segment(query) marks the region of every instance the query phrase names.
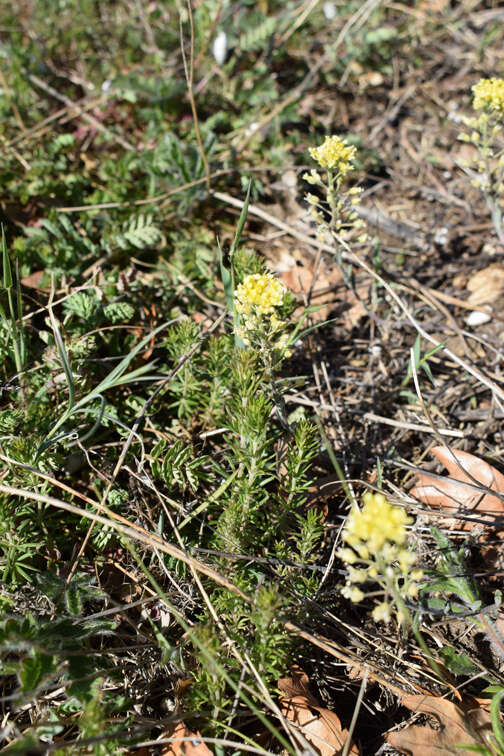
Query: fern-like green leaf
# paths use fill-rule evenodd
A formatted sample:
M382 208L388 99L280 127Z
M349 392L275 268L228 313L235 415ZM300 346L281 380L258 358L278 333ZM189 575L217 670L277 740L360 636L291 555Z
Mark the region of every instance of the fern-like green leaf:
M121 233L115 235L114 242L122 249L127 249L134 247L141 250L159 245L163 242L163 235L159 228L152 222L152 215L140 215L130 221Z
M253 50L259 50L264 48L274 32L277 24L277 19L272 16L266 16L259 24L252 28L241 34L239 42L240 49L245 52Z

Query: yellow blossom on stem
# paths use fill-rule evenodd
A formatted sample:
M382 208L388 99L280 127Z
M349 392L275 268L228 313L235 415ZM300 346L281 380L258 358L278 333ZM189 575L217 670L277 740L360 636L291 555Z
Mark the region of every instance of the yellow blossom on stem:
M347 584L342 590L342 595L354 602L361 602L365 596L365 583L378 583L383 600L376 604L372 612L372 617L377 621L389 622L393 615L401 622L408 614L404 601L418 596L419 588L417 582L424 576L421 569L412 569L416 562L418 556L407 548L407 527L412 521L403 508L392 505L383 494L369 491L363 495L363 507L354 506L348 516L342 538L347 547L338 550L338 555L347 565Z
M342 176L346 175L352 168L356 152L356 147L347 144L342 138L333 135L326 137L324 143L318 147L309 149L310 154L323 169L334 170Z
M392 542L400 546L406 541L406 525L412 522L403 508L392 506L383 494L368 492L363 496L364 506L361 510L357 508L353 509L348 518L344 536L344 540L352 546L360 541L366 543L369 550L373 552L382 549L386 542Z
M350 600L354 603L358 603L364 599L365 595L362 590L356 587L352 586L346 586L342 591L343 596Z
M376 622L383 621L387 623L390 622L392 616L391 607L387 602L382 602L376 605L372 612L372 617Z
M238 285L234 293L234 304L236 312L240 315L240 322L235 325L235 332L247 348L255 348L268 363L274 352L278 358L278 351L282 357L288 358L293 354L288 347L290 336L286 331L287 325L286 321L280 318L276 309L283 304L287 290L283 283L269 273L246 275L242 283Z
M494 112L500 113L504 113L504 79L492 77L488 79L480 79L472 88L474 98L473 101L473 108L476 110L487 109Z
M249 314L253 309L260 315L270 314L274 312L274 308L282 304L286 291L286 287L280 281L270 274L252 274L245 276L243 281L237 288L235 292L235 304L236 310L240 313Z

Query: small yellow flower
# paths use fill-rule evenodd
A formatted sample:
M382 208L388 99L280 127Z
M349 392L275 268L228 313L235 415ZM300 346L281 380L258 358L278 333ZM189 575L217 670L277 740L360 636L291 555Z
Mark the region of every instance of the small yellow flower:
M387 623L390 622L392 616L391 607L388 603L384 602L376 605L372 612L372 617L376 622L383 621Z
M357 569L350 566L348 571L349 575L349 581L352 583L364 583L368 578L366 570L362 569Z
M389 503L383 494L367 491L363 497L364 506L362 510L355 507L349 515L343 537L346 543L355 548L359 554L358 542L364 542L371 553L380 552L388 541L390 552L392 543L402 547L406 540L406 527L411 521L404 509L393 506Z
M337 136L327 136L323 144L318 147L309 149L310 154L322 168L335 170L342 176L346 175L352 168L356 152L356 147L347 144L344 140Z
M411 583L408 588L408 596L412 598L416 598L418 597L419 589L418 585L415 583Z
M354 586L345 586L342 590L342 595L354 603L358 603L364 599L365 595L360 589Z
M416 562L416 555L412 552L405 550L401 550L398 556L398 560L400 568L405 572L408 572L409 568Z
M243 281L237 288L235 292L235 305L237 312L247 314L253 310L261 315L269 314L273 313L274 308L282 304L286 291L286 287L280 281L270 274L252 274L245 276Z
M357 561L357 557L355 553L352 549L348 548L342 548L337 551L337 555L340 559L348 564L352 564Z
M480 79L472 88L474 98L473 101L473 108L476 110L487 109L492 112L500 113L504 113L504 79L492 77L488 79Z

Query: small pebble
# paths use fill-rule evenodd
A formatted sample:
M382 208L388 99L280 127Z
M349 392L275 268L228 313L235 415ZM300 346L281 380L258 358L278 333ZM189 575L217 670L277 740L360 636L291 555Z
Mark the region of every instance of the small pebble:
M479 311L472 311L465 319L466 324L473 327L481 325L486 323L490 321L492 317L491 314Z

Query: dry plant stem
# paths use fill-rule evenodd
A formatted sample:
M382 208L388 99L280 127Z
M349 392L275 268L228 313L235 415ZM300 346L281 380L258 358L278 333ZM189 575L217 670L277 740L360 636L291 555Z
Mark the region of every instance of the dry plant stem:
M321 0L307 0L306 6L300 10L298 17L282 36L279 41L279 44L283 45L295 32L306 20L312 11L318 4Z
M205 565L178 548L168 543L155 534L148 532L125 519L96 502L92 502L94 507L99 511L105 512L110 519L46 495L1 484L0 492L10 495L45 503L55 507L102 524L115 530L130 539L159 550L183 562L189 566L193 565L200 572L208 576L216 582L248 602L252 601L248 596L209 566Z
M138 431L141 423L153 401L166 385L171 381L184 365L198 350L206 337L210 335L222 322L226 316L227 312L225 310L214 322L210 327L203 332L198 340L194 345L178 362L174 369L161 382L144 404L134 423L124 444L119 458L113 471L112 476L105 489L100 504L103 508L111 489L123 464L134 437L138 435ZM69 583L74 574L91 534L94 524L91 524L67 577L67 584Z
M198 185L207 182L207 176L188 182L163 193L150 198L128 202L113 202L55 208L57 212L62 212L66 213L90 211L100 209L111 209L141 206L163 201L181 192ZM210 179L234 173L235 169L221 169L210 173ZM177 217L175 212L163 218L166 221L173 217ZM163 203L160 207L164 208L167 203Z
M362 680L351 721L348 729L348 733L341 756L348 756L349 751L352 744L352 736L357 722L357 718L359 713L366 688L369 674L367 669L365 671Z
M141 528L103 506L81 495L98 510L107 514L107 518L50 496L27 490L0 484L0 493L46 503L54 507L108 526L132 541L136 541L180 560L206 576L252 605L254 600L209 566L200 562L178 548L164 541L160 537ZM282 623L286 630L322 649L340 661L363 672L368 669L369 677L390 690L400 697L407 695L407 691L384 678L379 672L375 672L369 664L363 664L338 647L336 643L320 635L308 632L289 621ZM412 688L422 693L428 692L411 682Z
M135 750L130 753L135 756L137 749L149 748L148 753L154 753L150 749L158 747L165 744L177 744L187 743L189 746L185 752L189 753L195 749L194 742L200 742L206 744L230 748L234 748L236 753L243 751L261 756L275 756L274 752L252 746L242 742L226 740L221 738L199 737L195 741L195 735L190 736L173 738L164 737L154 740L149 740L143 741L133 746ZM184 749L178 748L174 748L169 751L172 753L184 753ZM90 740L80 740L72 743L87 744ZM92 742L96 742L95 738ZM72 745L71 741L68 745Z
M413 430L418 432L429 433L433 432L431 426L395 420L377 415L371 412L366 412L361 415L362 419L409 430ZM332 406L326 403L308 399L303 397L288 394L284 396L286 403L292 403L315 408L324 411L332 411ZM465 438L465 434L461 431L441 428L437 432L448 437L459 438Z
M196 136L203 162L205 171L207 189L209 193L211 188L210 181L210 171L200 132L199 123L194 95L194 90L193 86L194 78L194 22L192 12L191 0L187 0L187 6L190 29L190 54L189 65L185 52L182 19L180 19L180 36L181 50L190 103L192 112Z
M12 148L19 143L34 137L38 138L47 131L47 127L56 120L62 124L67 123L75 118L80 117L82 113L94 108L102 104L109 98L110 94L108 93L89 101L85 96L79 100L74 104L65 106L16 137L6 144L0 149L0 153Z

